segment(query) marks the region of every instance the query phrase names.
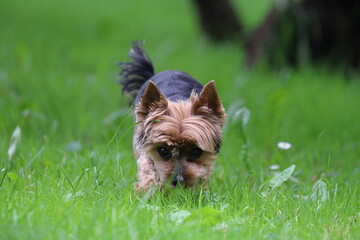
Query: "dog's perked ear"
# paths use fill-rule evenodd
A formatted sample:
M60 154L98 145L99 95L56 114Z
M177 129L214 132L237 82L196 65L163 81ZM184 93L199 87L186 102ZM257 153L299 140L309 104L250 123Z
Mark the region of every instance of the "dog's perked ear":
M156 109L166 109L168 103L166 98L159 90L155 84L151 81L148 82L146 89L135 111L136 117L136 121L143 121L148 115L148 114Z
M202 107L207 107L214 114L221 118L225 118L225 114L223 106L217 92L214 81L213 80L209 82L203 87L203 88L200 94L198 101L196 105L196 111L200 111L201 112Z

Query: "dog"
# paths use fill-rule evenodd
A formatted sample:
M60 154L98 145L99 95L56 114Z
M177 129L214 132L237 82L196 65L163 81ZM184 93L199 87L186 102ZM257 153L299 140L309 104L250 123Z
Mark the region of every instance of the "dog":
M134 107L135 123L135 131L133 141L133 148L138 167L137 182L134 189L139 192L148 190L153 186L162 188L166 185L172 187L179 186L188 187L203 186L207 187L209 178L213 171L216 158L222 144L222 128L226 119L226 114L213 81L208 82L205 87L187 73L172 70L164 71L155 74L153 64L143 48L143 42L133 42L129 55L132 61L119 63L120 69L120 82L123 92L132 97L132 103Z

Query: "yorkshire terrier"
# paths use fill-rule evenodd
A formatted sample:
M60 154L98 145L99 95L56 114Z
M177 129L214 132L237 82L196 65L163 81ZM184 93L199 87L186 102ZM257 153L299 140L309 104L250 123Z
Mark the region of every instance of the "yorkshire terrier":
M135 112L135 132L133 140L133 146L138 168L136 191L146 191L153 185L161 188L166 185L172 187L179 185L186 187L191 187L199 185L207 186L207 182L213 171L216 158L221 146L222 138L222 127L225 123L226 115L213 80L203 86L191 76L183 72L170 70L155 74L153 66L141 43L134 43L129 53L132 62L119 63L121 70L120 74L121 78L120 83L123 87L122 91L131 96Z

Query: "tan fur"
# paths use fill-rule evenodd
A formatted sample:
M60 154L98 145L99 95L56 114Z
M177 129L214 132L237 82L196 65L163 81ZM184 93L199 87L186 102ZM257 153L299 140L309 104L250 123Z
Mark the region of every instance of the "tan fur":
M226 116L222 105L217 93L213 81L210 81L199 95L192 93L188 101L171 102L165 96L160 93L155 85L151 81L148 85L143 97L135 110L136 121L138 122L135 132L134 141L134 150L138 166L138 183L136 189L140 191L146 190L154 184L160 187L173 179L176 169L182 169L182 175L186 180L184 185L188 187L207 182L210 176L213 171L217 152L220 146L222 135L222 127L224 124ZM159 154L157 150L161 145L171 149L172 155L171 159L163 159ZM196 146L204 151L199 158L194 161L190 161L188 157Z

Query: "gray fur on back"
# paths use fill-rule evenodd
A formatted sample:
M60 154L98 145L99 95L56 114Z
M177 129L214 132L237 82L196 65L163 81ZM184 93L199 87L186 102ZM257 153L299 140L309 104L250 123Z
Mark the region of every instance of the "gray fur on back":
M178 71L168 70L156 74L148 80L142 86L137 94L135 101L135 106L139 102L145 91L147 85L149 81L153 81L161 93L169 99L169 100L174 102L188 99L193 91L199 95L203 87L201 84L188 74Z

